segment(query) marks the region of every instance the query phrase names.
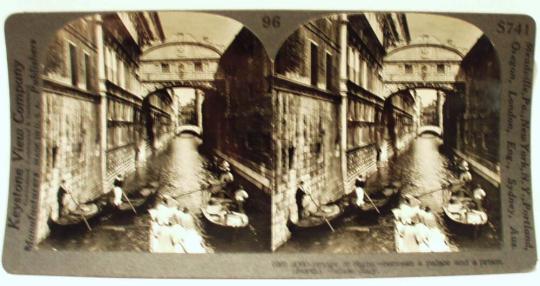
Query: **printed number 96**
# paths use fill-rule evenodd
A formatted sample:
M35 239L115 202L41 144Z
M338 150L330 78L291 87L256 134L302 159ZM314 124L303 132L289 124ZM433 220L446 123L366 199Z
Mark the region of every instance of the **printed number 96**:
M263 28L279 28L280 26L280 16L265 16L262 18L262 22Z

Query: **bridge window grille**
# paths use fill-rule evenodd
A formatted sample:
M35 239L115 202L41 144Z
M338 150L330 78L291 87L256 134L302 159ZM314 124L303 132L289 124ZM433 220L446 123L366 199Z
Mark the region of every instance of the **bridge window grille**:
M162 72L166 72L166 73L170 72L170 65L167 63L163 63L162 62L161 67Z
M196 62L195 61L194 66L195 71L199 71L197 72L203 71L203 67L202 62Z
M440 73L440 74L445 73L445 68L444 64L437 64L437 72Z
M414 73L413 72L413 66L410 64L406 64L404 65L405 71L405 73L410 74Z

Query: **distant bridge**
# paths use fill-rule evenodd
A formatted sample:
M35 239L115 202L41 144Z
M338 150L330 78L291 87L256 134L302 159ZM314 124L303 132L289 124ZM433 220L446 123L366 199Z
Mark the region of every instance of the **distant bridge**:
M182 125L176 128L176 135L179 135L184 133L191 134L196 135L194 136L202 137L202 129L199 127L195 125Z
M432 125L425 125L427 126L422 126L418 128L417 134L420 135L425 134L423 133L431 134L435 135L439 137L443 137L442 136L443 131L441 127Z

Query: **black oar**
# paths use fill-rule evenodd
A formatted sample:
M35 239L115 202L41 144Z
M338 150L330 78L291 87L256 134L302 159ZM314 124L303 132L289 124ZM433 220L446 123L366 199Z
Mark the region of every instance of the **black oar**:
M430 194L437 192L446 190L447 189L452 186L460 187L464 185L462 184L451 184L451 185L440 188L434 189L418 195L413 195L413 197L417 198Z
M325 221L333 233L335 230L329 221L324 214L324 212L321 208L320 205L317 204L309 192L308 194L309 196L315 205L322 214L323 212L323 215L322 216Z
M80 215L82 218L86 226L89 231L92 231L92 228L91 228L89 223L86 218L83 214L80 214ZM66 192L70 195L70 197L77 206L79 208L81 208L79 203L75 200L70 192Z
M445 190L444 188L439 188L437 189L431 190L421 194L417 195L413 195L414 198L419 198L424 196L427 195L437 192Z
M367 192L363 192L365 193L365 195L373 206L379 215L381 214L380 210L379 210L370 197Z
M130 207L134 213L134 214L138 214L137 213L136 209L135 209L127 195L123 190L122 188L122 194L128 203Z

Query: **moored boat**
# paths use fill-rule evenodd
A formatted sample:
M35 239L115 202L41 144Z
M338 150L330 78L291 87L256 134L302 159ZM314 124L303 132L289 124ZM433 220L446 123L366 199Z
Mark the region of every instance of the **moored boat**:
M94 218L100 213L100 209L97 204L93 203L86 204L79 204L77 208L69 213L61 215L58 219L52 221L53 224L60 226L75 226L84 224Z
M300 218L296 223L290 222L289 225L289 230L293 232L306 230L310 230L326 228L331 228L328 224L342 214L342 208L335 204L329 204L318 207L320 208L317 211L306 217Z
M145 187L137 191L127 194L126 195L129 201L124 197L121 204L117 206L117 209L121 211L132 211L133 209L137 209L142 207L148 203L156 192L157 188Z
M201 208L201 212L204 218L213 225L223 228L235 229L244 228L249 225L249 220L248 216L244 213L237 211L231 209L232 200L224 199L212 198L207 206Z
M377 210L382 213L388 213L395 203L397 203L399 199L400 191L398 188L387 186L369 195L369 200L366 195L366 199L365 202L362 206L358 207L358 212L365 215L372 214L378 214Z
M386 186L376 191L368 194L364 197L364 202L360 207L354 202L350 204L354 211L359 215L359 218L366 219L377 217L379 215L388 213L399 201L401 191L402 190L395 186Z
M476 205L471 197L463 197L451 196L448 201L448 202L443 208L445 219L449 227L456 231L469 232L474 236L476 236L481 227L488 223L488 216L486 212L476 208Z
M437 227L428 227L422 223L410 224L404 224L396 218L394 232L396 252L401 253L415 253L438 252L453 252L458 250L455 246L451 245L443 231L442 231Z

